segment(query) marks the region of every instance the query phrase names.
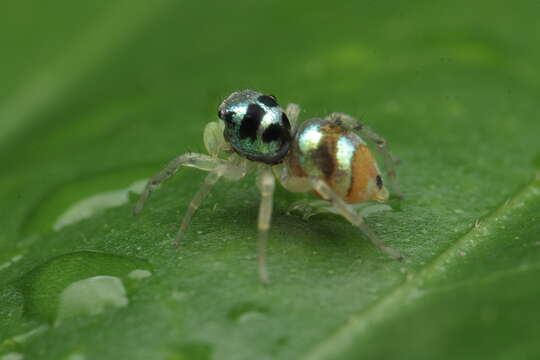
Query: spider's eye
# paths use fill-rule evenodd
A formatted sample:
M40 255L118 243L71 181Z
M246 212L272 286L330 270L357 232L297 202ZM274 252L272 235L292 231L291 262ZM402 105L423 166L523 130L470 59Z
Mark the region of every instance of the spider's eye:
M277 100L275 96L271 95L262 95L258 97L257 100L263 104L269 107L275 107L279 106L277 102Z
M227 123L231 123L235 114L235 112L231 111L227 111L219 110L218 113L218 117Z

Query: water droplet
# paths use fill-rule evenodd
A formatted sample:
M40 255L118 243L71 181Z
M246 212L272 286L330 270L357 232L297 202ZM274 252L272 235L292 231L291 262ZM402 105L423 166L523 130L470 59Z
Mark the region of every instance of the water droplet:
M20 278L17 282L17 286L21 291L25 299L24 314L31 318L50 323L55 321L61 300L64 295L64 290L73 284L82 280L102 276L114 277L121 280L128 286L127 290L128 294L138 283L129 278L131 271L151 268L144 260L93 251L81 251L58 256L38 266Z
M486 236L489 235L489 231L487 227L481 227L480 229L479 227L479 232L482 236Z
M54 227L57 231L63 227L94 215L105 209L124 204L128 201L130 191L136 192L140 190L143 185L143 180L134 182L134 179L140 179L155 171L154 167L143 166L95 176L84 177L61 185L50 191L35 207L23 221L21 228L24 235L29 235L49 231Z
M42 325L25 333L14 336L9 339L9 342L13 342L17 343L22 344L35 337L45 332L49 329L49 325Z
M57 319L55 325L58 325L67 320L81 316L96 315L102 313L108 308L113 308L124 307L129 303L122 280L116 277L110 276L97 276L75 282L63 290L60 296Z
M252 312L247 312L243 314L239 317L237 321L240 323L244 323L251 322L251 321L263 319L266 316L263 313L255 311L250 311Z
M140 269L136 269L132 271L128 274L128 276L129 278L138 280L150 277L152 274L152 272L147 270Z
M58 231L66 226L74 224L80 221L91 217L98 213L110 208L117 207L127 203L129 200L129 192L141 193L148 180L144 179L135 182L125 188L106 192L98 193L78 201L67 208L67 210L59 216L53 226L53 230Z
M15 263L19 261L23 258L24 254L20 254L13 256L13 257L4 263L2 264L0 264L0 271L5 269L9 267Z
M1 357L0 356L0 360L22 360L24 359L24 355L20 353L11 352L11 353L6 354Z
M188 293L183 291L179 291L175 290L174 292L173 290L172 296L171 296L173 300L178 301L183 301L188 298Z
M269 310L266 306L259 305L254 303L243 303L234 307L230 310L227 317L231 320L237 321L241 323L249 322L256 319L260 319L264 318L268 314Z
M86 356L84 354L80 353L74 353L67 356L66 360L86 360Z

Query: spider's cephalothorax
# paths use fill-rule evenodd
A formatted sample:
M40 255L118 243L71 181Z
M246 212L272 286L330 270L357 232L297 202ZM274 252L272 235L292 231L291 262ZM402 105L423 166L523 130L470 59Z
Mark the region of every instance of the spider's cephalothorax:
M244 90L232 94L220 104L217 115L225 122L224 137L230 144L234 151L250 160L272 165L280 163L288 151L291 141L291 127L286 114L278 104L274 96L261 94L252 90Z
M232 94L219 105L218 115L221 120L208 122L204 131L204 144L209 154L188 153L177 156L162 170L150 179L134 209L134 215L139 213L153 190L176 173L183 166L193 167L208 172L203 184L190 203L176 236L176 244L179 245L194 213L219 179L239 180L252 170L257 169L257 184L261 198L258 217L259 238L258 243L258 265L260 280L264 283L269 281L265 263L266 244L271 220L276 177L287 190L294 192L314 192L322 198L323 208L330 212L340 214L356 227L377 247L384 253L396 259L404 259L400 253L387 246L366 224L354 204L373 200L383 202L389 197L385 184L389 184L399 198L400 194L395 171L397 160L387 149L385 139L355 118L343 113L332 113L323 118L313 118L297 126L300 108L297 104L289 104L284 111L278 104L275 97L250 90L244 90ZM375 158L363 139L374 144L384 160L386 169L385 183Z

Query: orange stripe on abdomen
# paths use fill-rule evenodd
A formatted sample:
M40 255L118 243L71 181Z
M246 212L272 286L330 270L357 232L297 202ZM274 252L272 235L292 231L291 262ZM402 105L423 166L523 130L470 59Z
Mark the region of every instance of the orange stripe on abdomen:
M374 159L369 148L365 145L359 145L354 156L352 163L351 184L345 199L348 203L356 203L370 200L373 196L377 189L371 189L373 184L370 184L370 180L374 181L379 173Z

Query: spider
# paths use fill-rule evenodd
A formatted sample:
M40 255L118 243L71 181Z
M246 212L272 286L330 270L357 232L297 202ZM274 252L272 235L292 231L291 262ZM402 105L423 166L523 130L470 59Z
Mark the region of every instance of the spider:
M398 161L387 149L386 140L353 117L344 113L332 113L324 118L314 118L297 125L301 107L292 103L287 106L285 111L280 107L275 96L267 95L248 89L233 93L219 105L218 116L221 120L213 121L207 124L204 131L204 143L208 154L188 153L176 157L168 165L149 180L133 210L134 215L138 215L153 190L171 177L183 166L193 167L208 172L203 184L190 203L174 242L178 247L194 213L219 179L240 180L251 170L257 169L257 183L261 196L258 218L258 272L261 283L268 283L268 273L265 260L268 235L272 213L275 178L288 190L294 192L312 191L332 205L334 210L355 226L381 251L393 258L403 261L403 256L397 251L385 245L366 224L351 204L369 201L385 202L390 195L385 186L375 159L360 135L374 143L381 154L386 166L388 180L397 197L402 197L396 178L395 168Z

